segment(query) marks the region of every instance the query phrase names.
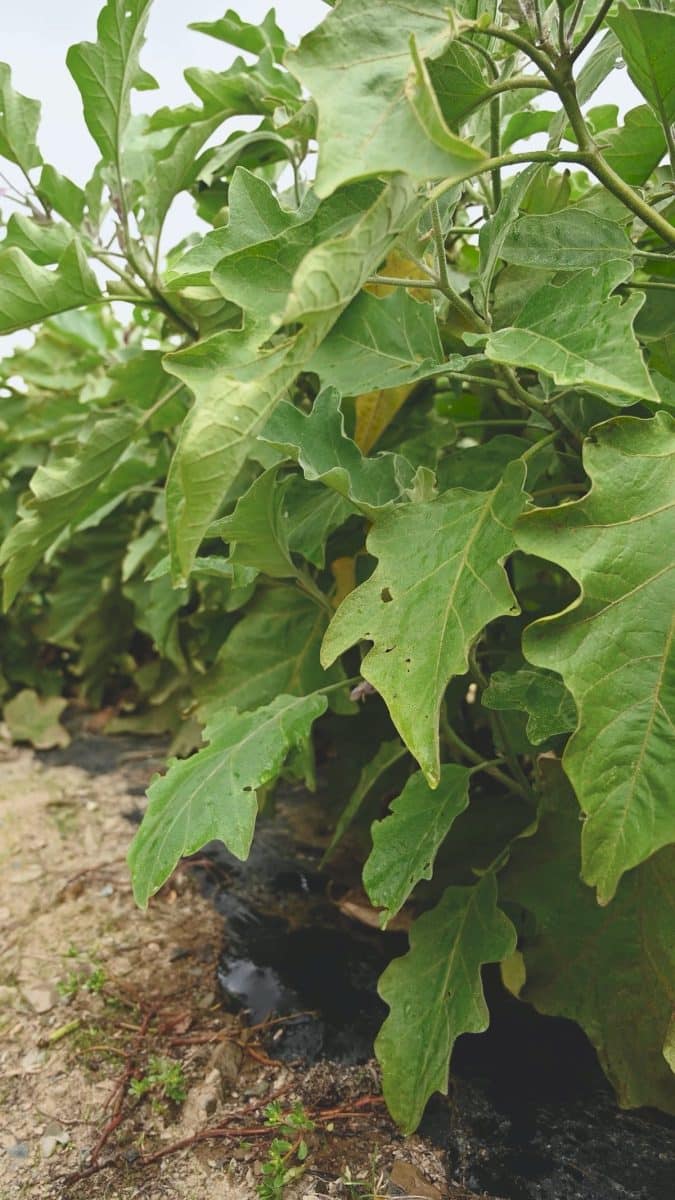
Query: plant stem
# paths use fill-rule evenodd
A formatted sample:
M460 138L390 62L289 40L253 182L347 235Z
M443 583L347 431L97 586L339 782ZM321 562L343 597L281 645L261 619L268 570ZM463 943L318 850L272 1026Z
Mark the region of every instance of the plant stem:
M489 765L480 753L476 751L461 739L449 723L444 703L440 713L440 731L449 748L454 750L477 767L484 770L509 790L518 794L522 794L523 790L520 785L497 767Z
M672 291L675 291L675 283L665 281L649 280L641 282L628 282L621 285L621 287L634 290Z
M435 280L405 278L375 274L368 277L367 284L378 284L388 286L394 286L408 288L423 288L440 290L440 280Z
M490 103L490 153L493 158L499 158L501 150L501 103L499 95L495 95ZM491 173L493 198L493 206L496 211L501 200L502 194L500 167L496 166Z
M572 53L572 61L574 62L581 55L598 31L611 7L614 0L604 0L594 19L586 32ZM570 36L576 23L573 16L574 26L572 23L568 32ZM581 0L578 6L581 7Z
M440 289L446 294L451 287L448 273L444 238L438 200L434 200L431 205L431 216L433 235L435 245Z

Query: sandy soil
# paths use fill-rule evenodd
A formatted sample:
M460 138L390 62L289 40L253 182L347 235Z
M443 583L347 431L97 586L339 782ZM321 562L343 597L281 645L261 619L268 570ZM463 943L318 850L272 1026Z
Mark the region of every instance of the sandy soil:
M300 1099L315 1121L305 1173L287 1192L288 1197L403 1195L462 1198L470 1194L448 1186L440 1155L420 1138L401 1139L384 1114L374 1067L340 1068L325 1064L296 1070L267 1058L256 1032L223 1010L215 985L215 965L224 934L222 920L196 888L189 865L181 869L144 914L134 906L124 857L133 829L123 815L136 807L138 793L156 767L149 751L121 754L117 771L95 775L73 766L45 765L32 751L0 744L0 1200L127 1200L238 1200L256 1195L271 1138L262 1109L275 1095L286 1112ZM155 1058L165 1072L172 1068L186 1099L172 1101L157 1083L140 1097L129 1090L147 1078Z

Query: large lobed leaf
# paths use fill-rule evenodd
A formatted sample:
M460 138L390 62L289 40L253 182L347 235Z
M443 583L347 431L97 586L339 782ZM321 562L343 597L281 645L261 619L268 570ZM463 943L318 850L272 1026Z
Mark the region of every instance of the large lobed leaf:
M140 68L139 59L152 0L108 0L98 16L97 42L82 42L71 47L67 56L67 65L82 96L85 122L106 163L120 165L124 135L131 117L130 97L132 89L147 90L157 86L155 80Z
M405 505L380 516L368 539L368 550L379 562L371 577L348 596L336 613L324 639L322 660L327 666L352 645L362 640L374 643L363 659L362 674L380 693L401 736L418 761L431 787L437 786L440 776L438 730L440 706L449 680L467 669L470 645L491 619L519 611L502 564L515 547L512 527L524 504L523 484L526 470L520 461L509 464L496 488L481 493L455 488L428 502Z
M382 908L381 923L384 927L401 909L419 881L432 878L435 857L456 818L468 806L471 769L456 764L442 765L438 788L432 792L420 771L410 777L401 793L391 804L389 814L383 819L374 823L371 830L373 846L363 872L364 886L374 906Z
M418 181L439 177L465 176L472 165L484 158L482 150L455 136L441 146L431 139L420 118L420 85L416 82L410 42L414 34L419 61L438 58L453 37L445 0L428 0L413 7L399 0L373 0L365 5L359 0L344 1L285 58L290 69L313 95L319 111L318 130L319 152L316 186L319 196L326 196L343 183L365 176L404 171Z
M489 1017L481 980L481 968L485 963L501 961L514 951L516 940L514 928L496 905L497 891L494 876L489 872L473 887L448 887L438 905L417 920L410 931L410 951L390 964L380 979L378 991L391 1010L376 1039L375 1050L382 1069L384 1095L391 1114L404 1133L412 1132L420 1121L427 1101L434 1091L447 1092L450 1057L458 1035L487 1029Z
M40 103L17 92L12 86L10 66L0 61L0 156L16 164L27 172L32 168L41 164L42 158L37 143L37 134L39 126L41 108Z
M609 908L598 907L592 892L579 879L579 822L575 802L556 763L548 763L543 782L544 809L535 834L517 841L500 882L500 896L533 914L534 922L526 926L521 943L527 977L520 996L544 1013L576 1020L589 1036L623 1107L650 1105L675 1113L675 1079L666 1062L668 1032L675 1003L675 849L668 846L625 876Z
M306 744L314 720L326 710L326 698L319 695L296 697L281 694L265 707L245 714L231 708L222 709L203 733L208 745L186 760L173 760L166 775L155 779L148 792L149 806L128 855L136 901L143 909L169 876L181 857L194 853L211 840L221 840L236 857L246 860L253 836L258 805L255 791L277 778L289 752Z
M167 368L189 385L195 393L195 403L183 426L167 483L167 506L173 567L176 581L186 578L205 532L249 453L254 435L261 428L288 387L303 368L346 306L387 252L417 203L410 184L400 176L379 189L376 197L343 232L309 251L294 274L282 324L298 323L300 330L271 349L261 349L256 329L219 333L167 359Z
M675 655L673 647L673 588L675 420L660 413L652 419L618 418L597 427L584 449L584 466L593 483L591 492L580 501L550 509L530 511L516 525L516 540L523 550L562 565L579 583L580 596L563 612L533 623L524 634L523 648L528 660L561 674L577 705L579 726L565 749L563 763L586 817L582 829L583 879L596 886L601 904L612 899L621 875L675 839L675 815L668 772L675 706Z

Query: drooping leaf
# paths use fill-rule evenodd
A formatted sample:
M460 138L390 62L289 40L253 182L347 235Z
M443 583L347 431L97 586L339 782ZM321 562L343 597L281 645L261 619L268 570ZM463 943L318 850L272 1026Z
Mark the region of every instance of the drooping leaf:
M220 333L168 358L166 367L190 386L196 394L195 404L183 426L167 483L167 508L174 570L177 582L188 573L198 547L223 498L245 460L255 435L346 306L382 259L416 204L410 185L399 176L388 183L346 231L309 251L295 275L282 323L299 322L300 331L279 345L261 352L256 339L245 330Z
M356 818L366 799L391 768L405 756L407 752L404 746L397 740L381 743L373 758L362 768L356 785L338 819L333 835L325 852L323 862L327 862L341 840Z
M5 158L21 167L26 172L41 164L42 158L37 143L41 107L38 101L26 97L14 90L11 81L11 69L6 63L0 62L0 156Z
M675 421L664 413L651 419L617 418L597 427L584 449L584 466L593 483L590 493L578 502L529 513L518 522L515 536L521 549L562 565L579 583L581 595L565 611L530 625L522 643L527 658L536 665L559 672L575 701L579 716L578 728L565 749L563 763L586 817L582 829L583 878L597 889L600 903L611 901L622 874L675 838L675 813L665 766L672 741L673 685L672 561L669 551L675 543L673 504Z
M55 271L35 264L21 249L11 248L0 252L0 334L10 333L30 326L52 315L97 301L102 296L97 281L88 264L81 246L76 240L67 246Z
M291 558L288 543L288 532L284 506L284 486L278 481L278 468L272 468L258 477L244 495L240 497L232 514L214 523L209 529L209 537L218 536L230 544L230 562L254 568L274 578L286 578L296 576L297 570Z
M658 400L641 355L633 329L633 320L643 304L643 297L637 292L624 299L611 294L630 274L632 269L627 263L614 261L596 269L591 268L577 272L561 282L554 280L545 283L529 297L511 325L488 335L485 351L493 361L539 370L561 386L581 386L597 392L616 404L634 403L636 399Z
M361 672L383 697L397 730L420 765L431 788L438 785L440 775L438 729L440 705L450 678L465 673L469 648L484 626L495 617L519 611L502 564L514 548L513 525L522 508L525 468L521 462L509 464L495 490L478 493L455 488L428 502L404 505L382 515L368 537L367 547L379 563L370 578L347 597L330 624L322 648L322 660L327 666L352 645L362 640L374 643L363 659Z
M492 283L503 245L510 230L518 217L520 207L526 193L536 174L537 168L531 165L516 176L504 193L494 215L482 225L479 235L480 267L479 278L474 286L473 292L478 310L485 316L489 310Z
M0 563L3 567L3 602L6 610L35 566L66 527L82 519L98 502L97 491L128 446L138 425L134 418L121 416L102 419L94 425L77 455L56 460L38 468L31 481L32 498L26 506L25 515L12 529L0 548Z
M265 427L262 438L297 461L308 481L319 481L335 490L367 515L374 517L403 497L406 489L412 487L414 472L409 463L399 455L385 454L365 459L356 445L345 433L339 394L334 388L325 388L317 397L308 416L288 402L281 402Z
M280 695L270 704L251 713L239 713L234 709L224 709L203 733L208 745L186 760L172 760L165 776L156 778L150 787L148 808L128 855L136 901L143 909L170 875L181 857L194 853L211 840L221 840L234 855L243 860L248 856L257 814L256 790L277 779L288 753L308 740L313 721L325 711L327 700L319 695L300 697Z
M439 371L443 363L443 355L432 305L417 302L401 287L389 299L380 299L363 292L354 299L308 363L307 369L318 374L323 385L330 385L346 396L355 396L378 389L386 389L415 382Z
M621 2L616 12L608 14L607 22L620 41L625 62L632 81L649 103L665 130L675 121L675 81L673 77L673 63L675 59L675 14L667 11L653 11L647 8L630 7Z
M410 105L425 136L448 155L447 174L465 175L468 167L485 157L484 153L477 147L457 136L448 126L425 61L418 46L415 34L410 34L410 51L413 64L405 83L405 96Z
M556 763L547 763L543 789L544 809L535 836L519 839L512 848L510 860L500 880L500 896L528 909L535 921L526 927L521 940L527 980L519 994L541 1012L576 1020L587 1033L623 1106L654 1106L675 1113L675 1079L664 1057L675 992L675 854L672 847L665 848L625 876L612 903L606 909L598 906L592 891L580 881L578 809Z
M455 1041L460 1034L485 1030L490 1020L481 982L481 968L485 963L501 961L513 952L516 941L514 928L496 905L497 891L494 876L489 872L473 887L448 887L437 907L422 915L411 928L409 953L391 963L381 977L378 991L391 1010L376 1040L375 1049L383 1073L383 1092L392 1115L404 1134L412 1132L420 1122L427 1100L436 1091L447 1093L450 1060Z
M576 729L577 717L574 701L559 675L549 671L524 668L513 672L497 671L491 676L488 688L482 694L481 703L489 709L505 711L514 709L528 712L527 737L534 746L556 735Z
M601 266L616 260L632 261L633 245L622 227L590 212L565 209L559 212L542 215L525 215L520 217L510 229L501 248L501 257L507 262L535 268L568 271Z
M321 667L319 655L321 642L328 620L326 612L304 593L291 586L261 592L227 638L212 667L195 685L200 715L210 724L224 708L234 707L243 712L271 702L280 694L302 696L343 679L343 672L334 668L327 672Z
M374 823L371 830L373 846L363 872L363 883L374 907L382 908L381 923L383 928L400 910L419 881L432 878L434 860L456 817L467 807L469 800L468 791L471 769L455 764L442 765L438 788L432 791L420 771L409 779L400 795L391 803L389 813L384 819Z
M435 177L449 179L456 173L462 176L483 157L481 150L455 138L452 152L431 140L426 134L405 91L412 66L410 39L414 34L421 60L438 58L453 37L443 0L431 0L422 7L413 9L399 0L376 0L364 6L360 0L344 0L320 25L303 39L298 49L285 55L288 67L313 95L318 107L319 160L316 183L317 193L324 197L344 182L365 176L404 171L419 182Z
M85 122L106 163L120 165L124 136L131 117L130 95L133 89L146 90L157 87L156 81L139 67L139 59L152 0L107 0L98 17L96 42L81 42L71 47L67 56L67 64L82 97Z
M13 247L20 249L31 260L41 266L50 265L58 262L73 239L72 231L65 224L53 222L43 223L19 213L13 213L7 223L5 237L1 244L3 252Z
M4 718L12 738L15 742L28 742L37 749L43 750L70 745L70 736L59 720L60 715L67 706L68 700L54 696L44 698L32 689L24 689L4 705Z

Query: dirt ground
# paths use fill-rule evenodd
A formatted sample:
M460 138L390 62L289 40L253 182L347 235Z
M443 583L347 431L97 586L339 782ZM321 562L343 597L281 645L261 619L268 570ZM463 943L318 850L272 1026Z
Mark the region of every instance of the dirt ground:
M440 1154L420 1138L401 1139L385 1114L374 1066L338 1067L320 1063L308 1069L276 1063L263 1049L259 1033L225 1011L217 994L215 968L224 934L222 919L197 889L190 866L183 867L143 914L133 904L124 856L133 831L124 814L136 808L139 792L158 765L146 750L121 754L119 770L95 776L75 766L46 765L31 751L0 739L0 1200L127 1200L240 1200L256 1196L274 1132L265 1123L264 1107L275 1098L286 1113L300 1100L313 1122L304 1174L286 1190L287 1197L349 1196L358 1200L377 1195L463 1198L471 1195L448 1184Z

